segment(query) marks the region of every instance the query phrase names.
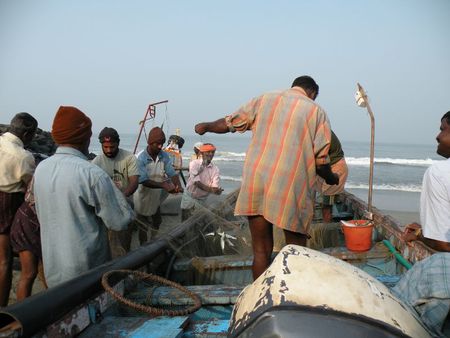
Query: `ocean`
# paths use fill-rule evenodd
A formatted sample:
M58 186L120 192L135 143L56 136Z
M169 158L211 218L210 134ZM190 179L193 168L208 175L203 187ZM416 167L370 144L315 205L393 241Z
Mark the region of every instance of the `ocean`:
M382 210L412 213L418 213L422 178L425 170L435 161L443 159L436 154L436 144L416 145L375 143L375 160L373 186L373 205ZM183 165L187 166L190 157L193 153L193 144L199 141L212 143L218 148L213 160L220 169L221 175L221 184L224 189L225 193L230 192L239 187L242 177L242 170L246 150L250 141L250 133L242 135L236 133L220 135L214 134L208 134L201 136L184 136L185 144L182 149ZM349 170L349 175L346 185L346 189L363 200L367 202L368 194L369 167L370 147L369 142L354 142L341 140ZM121 147L128 150L133 151L137 136L133 134L122 134L121 139ZM101 147L95 135L91 141L91 152L97 153L101 152ZM143 135L137 151L146 147L146 141ZM276 160L276 149L274 149L274 160Z

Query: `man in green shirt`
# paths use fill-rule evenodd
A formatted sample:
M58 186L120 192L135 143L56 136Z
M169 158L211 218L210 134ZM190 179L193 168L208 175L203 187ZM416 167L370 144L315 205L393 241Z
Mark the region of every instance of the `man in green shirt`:
M115 184L128 200L131 205L133 200L130 198L137 188L139 179L139 173L137 165L137 158L130 152L120 148L119 149L120 139L118 132L112 128L106 127L99 133L99 140L102 146L103 154L99 154L92 162L104 170L111 178ZM110 243L111 255L113 259L129 252L131 244L132 227L130 225L127 230L119 231L109 230L108 235Z
M339 185L329 185L325 183L324 179L317 175L317 182L318 190L322 196L322 215L324 224L332 222L332 207L335 202L335 197L344 190L344 188L348 175L348 169L340 141L333 131L331 131L331 138L329 154L331 170L339 176Z

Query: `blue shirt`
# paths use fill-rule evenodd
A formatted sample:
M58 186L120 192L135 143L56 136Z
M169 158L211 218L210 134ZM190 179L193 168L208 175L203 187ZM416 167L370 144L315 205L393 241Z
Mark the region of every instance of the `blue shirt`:
M145 149L138 154L138 166L140 178L138 183L142 183L148 180L151 180L157 182L162 182L176 175L177 174L173 167L172 161L168 154L162 151L158 154L155 161L153 159L148 153L146 149ZM145 187L143 184L139 184L139 186L133 197L134 199L134 209L138 215L147 216L151 216L155 214L163 198L162 189Z
M153 159L148 153L146 149L142 150L137 156L138 164L138 168L140 177L139 179L139 183L152 179L148 173L148 166L154 164L159 161L163 162L164 170L165 174L170 178L177 174L173 167L173 162L169 155L165 151L160 151L157 156L157 160L155 162Z
M126 201L123 195L110 178L102 169L89 162L83 154L74 148L66 147L59 147L54 155L40 163L35 173L34 190L36 202L36 209L41 228L42 255L46 280L49 286L54 286L75 277L88 270L104 263L110 259L109 245L106 227L116 231L126 229L134 217L134 213Z

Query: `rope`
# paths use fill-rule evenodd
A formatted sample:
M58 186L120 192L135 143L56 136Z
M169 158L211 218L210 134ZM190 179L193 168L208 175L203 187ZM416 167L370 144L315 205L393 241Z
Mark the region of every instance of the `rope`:
M201 301L198 295L179 284L156 275L144 273L140 271L124 270L113 270L104 274L102 277L101 283L104 289L114 298L121 303L139 311L155 316L185 316L198 310L201 306ZM179 290L189 296L194 302L194 304L184 309L176 310L168 310L139 304L128 299L116 292L109 284L108 280L111 275L117 273L133 275L139 280L156 282L160 284L170 286Z

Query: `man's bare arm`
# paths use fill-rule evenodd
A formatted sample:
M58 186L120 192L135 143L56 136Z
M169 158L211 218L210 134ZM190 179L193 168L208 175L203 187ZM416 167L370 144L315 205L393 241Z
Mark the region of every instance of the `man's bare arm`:
M421 225L417 223L406 224L402 238L407 242L417 241L421 241L429 247L437 251L446 252L450 252L450 243L432 239L424 237L422 233Z
M200 135L202 135L208 132L221 134L230 132L229 131L229 129L225 121L225 117L212 122L206 122L200 123L195 126L195 132Z
M172 176L171 179L172 182L175 186L175 192L183 192L183 188L182 188L181 184L178 173L177 175Z
M199 181L198 181L194 183L194 185L204 191L215 194L220 195L223 191L223 189L219 187L210 187Z
M149 179L141 183L143 185L148 188L157 189L163 189L170 193L174 191L175 190L175 186L172 182L171 180L168 180L161 182L154 181Z
M421 236L417 239L421 241L431 248L437 251L444 252L450 252L450 243L437 240L431 239Z
M128 179L129 183L125 190L124 189L123 194L127 197L131 196L137 189L138 188L139 180L139 176L137 175L133 176L129 176Z

